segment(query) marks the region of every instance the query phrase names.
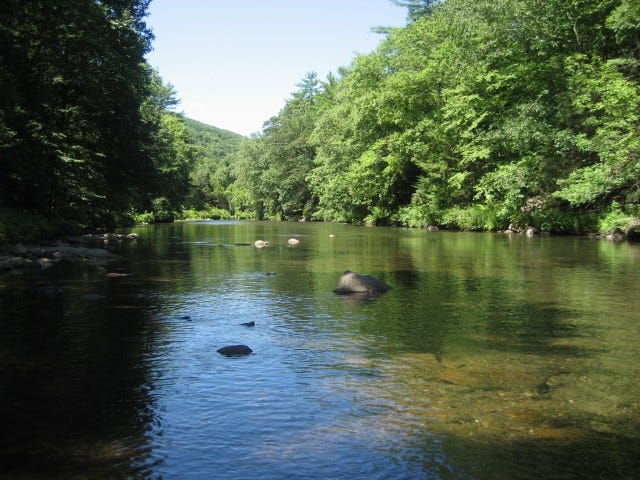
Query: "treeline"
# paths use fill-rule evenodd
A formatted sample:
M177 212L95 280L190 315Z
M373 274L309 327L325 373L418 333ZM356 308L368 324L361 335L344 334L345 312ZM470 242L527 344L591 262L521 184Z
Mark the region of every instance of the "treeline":
M145 22L149 0L5 0L0 5L0 242L16 238L27 223L11 220L11 212L26 212L74 228L109 227L133 221L163 221L200 216L293 220L300 219L471 229L502 229L511 224L559 232L614 231L640 225L640 2L631 0L393 0L409 9L405 28L381 29L381 43L374 53L359 56L321 81L314 72L305 76L277 115L266 122L261 132L247 139L185 118L176 111L176 94L144 60L154 37Z
M635 0L445 0L396 1L410 8L405 28L388 29L376 52L358 57L322 82L313 72L303 79L278 115L266 122L261 133L243 142L233 158L226 195L230 210L259 218L324 220L472 229L501 229L513 224L558 232L609 231L625 228L633 217L640 217L640 3Z
M171 210L179 206L191 187L193 152L188 140L183 119L171 110L177 103L174 92L146 62L144 56L150 50L153 37L145 22L149 0L3 0L0 4L0 207L6 221L9 212L24 212L66 222L72 227L112 226L127 221L138 212L158 210L158 206ZM1 233L6 237L14 236L5 220Z

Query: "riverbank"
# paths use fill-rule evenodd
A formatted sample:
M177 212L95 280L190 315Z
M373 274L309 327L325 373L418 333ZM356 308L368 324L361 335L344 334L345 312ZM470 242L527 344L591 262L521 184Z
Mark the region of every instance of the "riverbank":
M50 220L38 215L19 213L0 209L0 274L16 270L33 268L46 269L61 261L82 261L92 265L102 267L108 262L120 258L106 249L110 243L126 241L137 241L141 238L133 233L127 235L110 233L75 235L80 227L60 219ZM581 235L594 239L618 242L629 241L640 241L640 218L627 218L615 228L604 228L599 232L585 233L579 232L569 233L563 232L559 234ZM541 231L534 227L511 224L504 230L486 230L478 229L477 231L497 232L507 235L522 235L530 237L541 235L553 235L557 232ZM425 229L430 231L443 230L465 231L469 229L439 227L434 225L424 226L395 225L399 227ZM211 220L212 215L200 215L194 211L189 211L189 215L185 215L178 221ZM233 217L216 215L215 219L230 219ZM89 243L98 247L88 247ZM52 240L57 237L65 240ZM212 214L208 211L203 213Z
M0 252L0 274L14 272L27 269L34 269L45 270L62 261L83 262L88 265L102 269L109 263L121 259L121 257L111 252L106 247L110 244L126 241L131 242L136 242L141 240L140 236L134 233L125 235L121 234L109 233L105 234L90 234L72 237L66 237L66 241L57 241L38 245L17 243L13 245L5 245Z

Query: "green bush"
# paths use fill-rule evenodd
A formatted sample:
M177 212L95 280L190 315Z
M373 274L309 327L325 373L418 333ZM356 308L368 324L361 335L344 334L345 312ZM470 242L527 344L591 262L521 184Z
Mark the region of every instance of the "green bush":
M141 212L143 213L138 213L133 215L134 220L136 224L147 224L154 223L155 219L154 213L152 212Z
M424 206L412 205L401 207L391 218L392 222L398 225L415 228L421 228L433 225L440 225L442 224L440 215Z
M160 197L152 200L154 223L170 223L174 221L174 213L171 207L170 201L165 197Z
M453 229L472 230L495 230L501 227L501 222L498 220L496 212L491 208L483 205L474 205L466 208L453 208L446 210L443 214L441 222L443 226Z
M205 205L204 209L200 210L192 209L185 209L179 213L177 218L180 220L201 220L205 219L226 220L230 219L231 217L230 213L226 210L211 206Z
M537 209L527 213L518 219L518 223L522 225L532 226L541 231L545 231L554 233L577 234L597 231L597 225L598 219L596 214L592 212L583 212L564 209L557 207L552 208Z
M621 210L619 205L615 202L613 202L608 212L605 212L600 218L598 222L598 231L601 233L624 233L632 219L632 217Z
M246 211L238 210L233 213L233 218L237 220L252 220L257 218L257 214L255 212L251 211Z
M49 219L42 215L8 209L0 209L0 244L21 243L35 242L50 239L56 236L73 234L79 232L83 227L76 222L59 218Z
M364 223L368 225L387 225L390 223L392 216L391 212L385 208L376 206L372 208L370 213L364 219Z

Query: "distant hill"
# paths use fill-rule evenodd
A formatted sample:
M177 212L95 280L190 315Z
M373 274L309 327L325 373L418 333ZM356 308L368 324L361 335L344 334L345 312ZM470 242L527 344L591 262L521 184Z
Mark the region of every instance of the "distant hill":
M196 159L223 159L236 151L241 141L244 137L242 135L222 129L185 117L185 121L189 135L193 140L197 152Z
M194 151L194 159L190 175L192 187L191 193L185 203L188 208L202 209L211 206L228 209L229 205L226 195L226 188L232 182L230 160L245 137L239 134L215 127L189 118L185 118L185 123Z

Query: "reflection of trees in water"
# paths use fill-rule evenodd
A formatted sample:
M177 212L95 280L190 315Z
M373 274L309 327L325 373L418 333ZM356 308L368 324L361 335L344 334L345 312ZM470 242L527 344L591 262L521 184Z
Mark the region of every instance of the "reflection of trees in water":
M634 456L640 441L640 396L635 384L640 372L633 359L638 353L633 339L637 328L624 312L615 319L600 314L608 304L594 301L593 278L564 266L549 273L545 265L524 272L517 262L501 266L501 277L494 259L484 271L459 258L449 272L427 265L408 282L402 282L402 273L396 275L404 287L362 307L367 317L358 323L356 330L378 340L364 355L379 372L375 382L356 382L351 386L364 396L393 405L397 413L389 417L391 422L405 423L409 432L419 423L426 443L441 435L454 458L450 463L468 466L474 477L483 478L502 469L510 479L517 470L526 478L553 476L554 468L567 474L577 469L594 478L611 471L623 478L633 478L638 461ZM383 349L390 357L378 362Z
M3 420L3 433L0 443L0 462L3 474L31 472L34 476L46 473L51 478L74 476L80 473L96 478L112 475L137 475L136 470L148 460L147 436L155 416L153 401L149 393L153 386L155 366L144 360L150 357L158 338L158 332L137 294L137 286L131 281L116 284L95 274L74 266L63 273L73 278L55 295L36 295L30 283L39 281L30 277L9 298L0 296L0 310L4 313L0 336L2 356L0 360L0 409ZM93 303L84 303L78 298L92 289L105 289L106 299Z

